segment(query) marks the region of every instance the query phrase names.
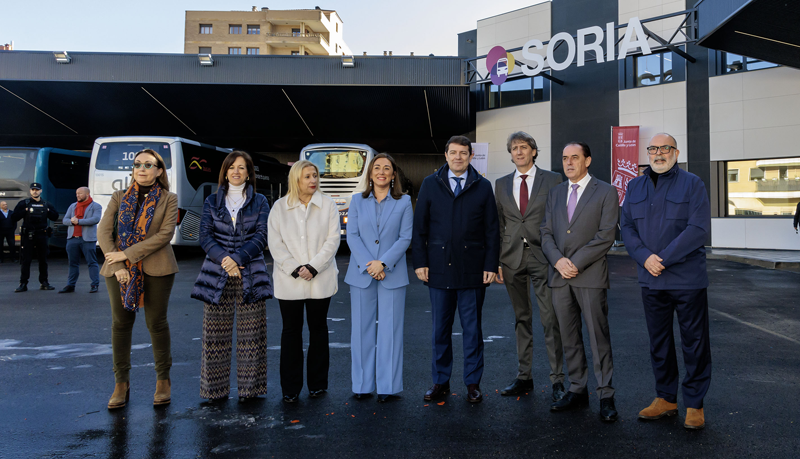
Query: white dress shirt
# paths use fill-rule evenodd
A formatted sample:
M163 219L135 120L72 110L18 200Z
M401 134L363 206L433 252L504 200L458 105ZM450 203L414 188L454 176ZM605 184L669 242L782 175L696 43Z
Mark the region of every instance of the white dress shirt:
M533 165L532 168L523 174L516 170L514 175L513 184L513 193L514 199L517 205L518 209L520 209L520 189L522 180L521 175L527 175L525 180L528 186L529 200L530 204L530 194L533 188L534 180L537 169L535 165Z
M588 184L591 179L591 175L587 173L577 184L579 185L578 189L576 190L577 194L577 198L576 205L580 202L580 199ZM570 180L569 181L567 199L567 207L569 204L569 199L571 195L572 191L572 187L575 183Z
M454 177L458 177L462 179L460 182L463 191L465 185L466 179L468 175L466 171L459 176L456 175L452 170L448 170L448 180L452 192L455 193L456 183L457 185L458 181L453 179Z

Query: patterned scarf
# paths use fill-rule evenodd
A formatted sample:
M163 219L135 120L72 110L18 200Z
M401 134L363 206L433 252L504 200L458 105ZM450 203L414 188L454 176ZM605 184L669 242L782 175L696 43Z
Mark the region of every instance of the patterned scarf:
M137 198L139 191L139 184L134 180L124 195L119 208L118 220L119 250L122 251L144 240L151 224L155 209L161 196L162 189L157 181L146 196L141 206L138 206ZM119 284L124 308L129 311L135 312L144 307L143 267L143 261L141 260L134 264L129 260L125 260L126 266L130 274L130 281L125 285Z

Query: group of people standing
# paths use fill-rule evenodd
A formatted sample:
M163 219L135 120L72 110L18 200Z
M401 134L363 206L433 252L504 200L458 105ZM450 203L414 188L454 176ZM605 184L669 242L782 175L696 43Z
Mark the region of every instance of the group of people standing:
M444 165L422 182L415 210L402 186L402 173L391 155L377 154L366 168L364 190L352 197L346 226L350 260L344 282L350 286L351 318L352 393L360 400L375 392L382 403L403 392L403 336L406 287L409 283L406 253L411 246L414 273L428 286L432 308L432 386L423 396L428 401L448 396L453 363L452 328L457 310L463 331L464 377L469 403L482 402L480 384L484 365L481 320L486 288L493 282L505 284L514 313L518 366L515 379L500 395L519 396L533 391L532 283L544 334L554 412L582 407L590 401L581 316L588 330L602 421L617 420L607 298L609 283L607 253L614 241L621 210L616 188L590 175L591 149L583 142L571 142L563 148L562 165L568 180L534 165L539 152L535 140L525 132L514 132L506 142L515 170L492 185L471 166L472 150L470 139L456 135L447 142ZM266 299L277 297L282 317L280 381L285 403L296 402L303 387L303 322L308 323L307 385L311 399L324 395L328 388L329 355L327 317L331 298L338 290L338 270L335 259L340 242L339 214L335 202L318 190L320 173L314 162L298 161L290 169L287 194L271 207L256 189L253 159L241 150L227 156L220 171L218 192L205 199L199 241L207 255L190 296L203 302L200 396L213 401L229 398L233 327L236 319L237 387L240 400L267 393ZM657 396L638 416L646 420L677 414L678 371L672 328L673 313L678 313L686 371L683 388L687 429L704 427L703 400L709 387L711 368L704 245L710 230L709 200L700 178L679 168L677 143L670 134L657 134L647 148L651 166L629 184L621 215L621 235L638 266ZM116 384L107 408L121 408L129 401L131 333L138 309L143 309L151 337L157 377L154 406L171 403L168 302L178 265L170 244L178 219L177 195L170 192L163 158L149 148L135 154L130 188L115 192L95 231L100 206L91 202L88 189L81 189L63 222L70 225L68 249L89 259L93 292L98 288L88 249L95 239L105 255L99 274L105 278L111 304L113 362ZM70 257L70 281L62 292L73 291L78 272ZM268 246L275 265L270 279L264 253ZM43 218L50 218L48 206L39 206Z

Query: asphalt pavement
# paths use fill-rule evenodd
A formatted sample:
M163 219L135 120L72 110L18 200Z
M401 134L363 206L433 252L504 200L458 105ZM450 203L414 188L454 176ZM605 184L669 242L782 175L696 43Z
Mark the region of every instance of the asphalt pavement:
M485 369L481 387L486 399L480 404L468 404L463 383L460 326L454 326L455 360L451 395L441 403L423 402L423 394L431 384L431 311L427 288L414 279L408 289L405 320L404 385L403 397L381 405L373 398L353 400L350 385L350 328L349 289L343 282L349 256L338 255L340 290L333 298L328 316L331 352L329 392L322 398L309 400L307 388L294 406L282 403L279 376L281 320L277 300L268 300L268 395L245 403L238 402L234 375L230 400L209 404L199 397L202 303L188 297L203 259L197 250L179 250L180 270L171 297L169 316L172 340L172 405L154 410L155 374L149 336L142 316L134 327L130 401L127 407L110 413L105 406L114 387L110 343L111 314L104 282L98 294L90 294L88 273L84 264L75 294L57 294L67 278L67 260L63 253L52 254L49 277L56 291L38 291L36 261L32 267L31 291L15 294L20 266L9 262L0 265L0 457L214 458L285 457L546 457L550 458L691 457L800 457L800 308L800 274L766 269L722 260L709 260L711 337L713 368L711 388L705 402L706 428L700 432L683 429L685 408L679 395L679 416L655 421L639 421L636 414L655 398L648 339L633 260L626 256L610 256L609 314L618 422L609 425L599 420L599 401L592 392L588 408L572 412L551 413L549 371L542 332L534 318L534 391L519 397L501 397L498 392L516 377L514 317L504 286L495 284L488 289L483 314ZM679 357L679 331L675 326ZM590 387L596 384L590 370Z

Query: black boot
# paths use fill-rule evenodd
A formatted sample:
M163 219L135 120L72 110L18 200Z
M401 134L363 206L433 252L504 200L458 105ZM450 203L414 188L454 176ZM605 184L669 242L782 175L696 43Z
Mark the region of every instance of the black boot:
M27 291L27 283L20 283L19 287L15 289L15 292L23 292Z

